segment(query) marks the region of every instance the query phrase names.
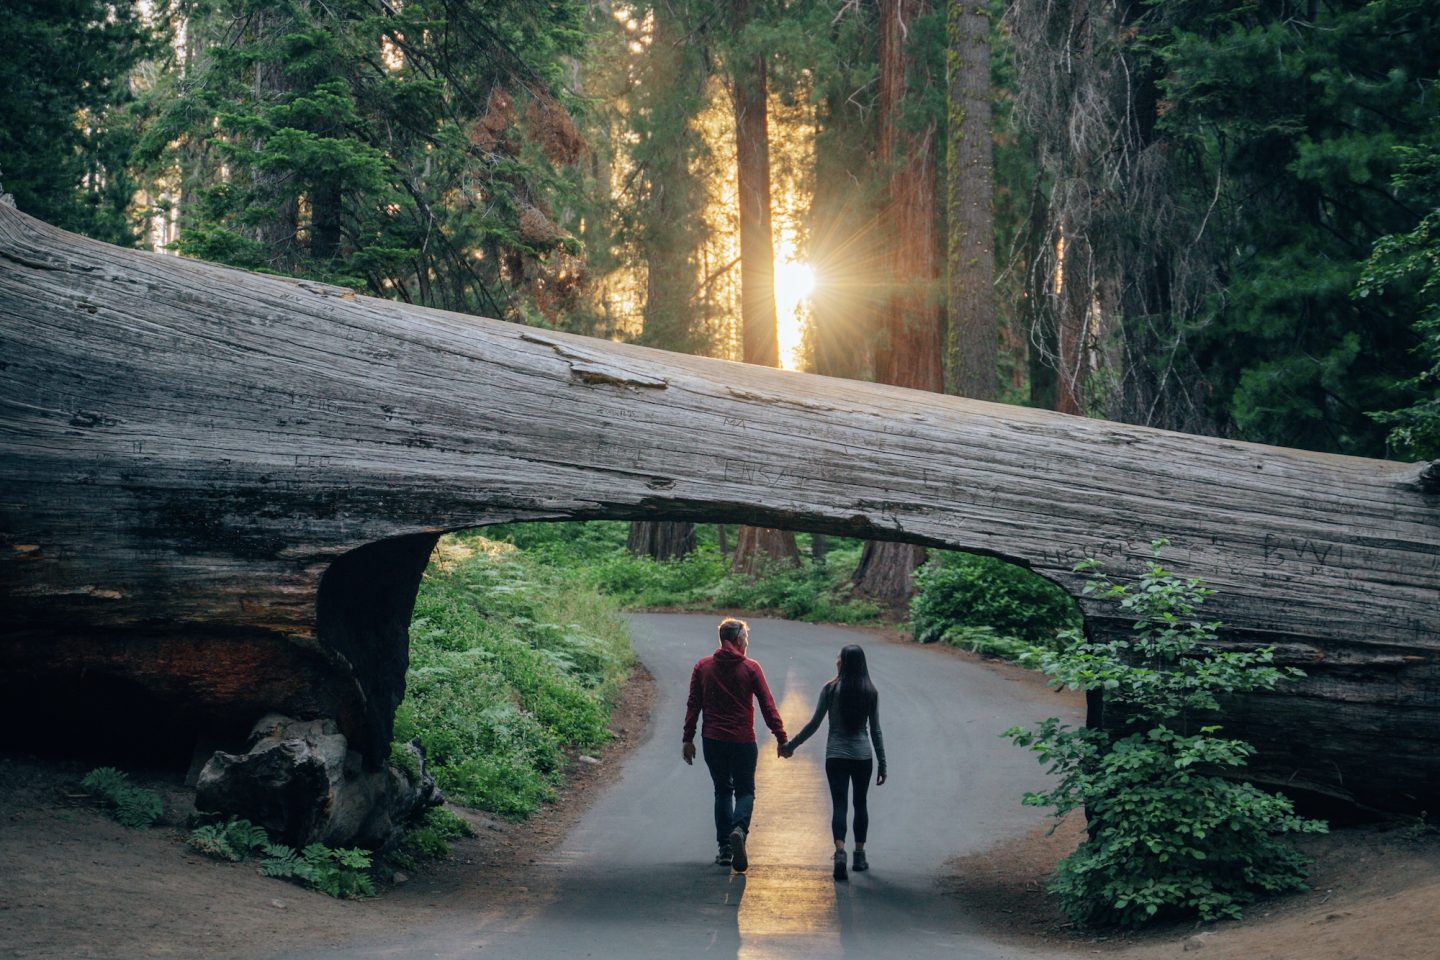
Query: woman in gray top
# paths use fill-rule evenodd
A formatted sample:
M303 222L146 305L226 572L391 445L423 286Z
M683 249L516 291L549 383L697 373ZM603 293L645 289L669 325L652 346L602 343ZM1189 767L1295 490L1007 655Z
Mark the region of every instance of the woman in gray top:
M818 730L822 718L829 718L825 765L832 801L832 832L835 844L834 877L838 880L846 880L847 870L845 845L848 796L853 792L855 845L853 868L860 872L868 868L865 850L868 828L867 792L871 773L878 761L877 786L883 784L887 777L883 738L878 718L878 694L870 679L863 649L857 645L848 645L841 650L837 663L837 676L822 687L814 715L804 728L781 749L782 756L788 757Z

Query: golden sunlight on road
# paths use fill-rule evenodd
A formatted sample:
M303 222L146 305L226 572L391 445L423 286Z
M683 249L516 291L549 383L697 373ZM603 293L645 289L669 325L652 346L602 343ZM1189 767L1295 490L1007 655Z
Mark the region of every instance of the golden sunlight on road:
M736 960L762 960L772 957L787 937L804 936L807 947L839 944L835 883L830 875L829 798L823 774L824 729L793 758L785 761L775 756L772 740L764 743L757 770L757 802L751 841L747 846L750 862L738 911L739 948ZM797 731L813 710L808 694L788 689L779 706L790 727Z

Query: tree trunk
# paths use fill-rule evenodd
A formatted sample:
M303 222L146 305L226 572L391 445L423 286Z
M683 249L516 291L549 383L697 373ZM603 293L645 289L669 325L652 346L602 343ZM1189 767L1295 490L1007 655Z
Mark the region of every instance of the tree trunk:
M933 121L916 130L905 127L903 116L911 64L905 46L912 22L930 11L930 0L884 0L880 3L879 60L879 160L890 171L883 240L890 248L890 295L886 304L876 362L876 379L884 383L937 392L943 391L941 318L933 297L937 276L935 129ZM853 578L856 593L896 609L908 601L913 590L912 572L924 559L924 552L900 544L868 543Z
M1133 578L1158 535L1171 539L1165 565L1216 590L1203 614L1223 623L1222 643L1274 645L1278 661L1308 673L1275 694L1237 699L1223 715L1226 735L1249 737L1258 748L1249 776L1387 809L1432 810L1440 775L1440 488L1435 468L1248 444L657 351L356 296L347 290L107 246L50 228L0 204L0 623L0 722L35 730L35 711L66 712L111 728L140 723L137 714L102 709L83 692L99 680L163 706L172 722L138 731L148 738L214 718L245 729L267 710L334 718L372 765L385 756L404 681L409 613L430 546L441 532L524 520L660 519L765 525L991 554L1033 569L1075 595L1097 640L1133 627L1112 602L1083 594L1076 561L1096 556L1114 576ZM760 436L766 457L735 459Z
M732 66L731 90L735 119L740 238L742 341L744 363L773 367L780 366L774 283L774 254L771 223L771 200L767 112L766 64L762 55L740 55ZM732 572L750 574L768 564L799 565L799 552L793 532L743 527L738 532ZM750 0L736 0L734 14L737 28L744 26L750 15ZM764 460L769 450L749 446L735 454L744 459Z
M342 216L343 194L338 180L314 188L309 195L311 210L311 256L322 262L332 260L339 255L342 235Z
M951 392L984 401L998 398L998 330L995 301L993 195L990 90L990 21L985 4L952 2L947 7L949 58L949 96L948 245L950 372Z
M635 556L647 556L660 561L679 559L693 552L696 547L695 524L683 521L631 521L626 548Z

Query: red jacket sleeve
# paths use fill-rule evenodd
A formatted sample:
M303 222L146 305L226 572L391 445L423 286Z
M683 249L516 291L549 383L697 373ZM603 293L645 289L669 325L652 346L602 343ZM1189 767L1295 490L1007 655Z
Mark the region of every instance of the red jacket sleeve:
M698 661L692 672L682 735L682 742L693 742L702 704L702 689L701 666Z
M768 727L780 743L785 743L787 738L782 719L777 709L763 671L759 664L754 661L749 661L753 666L752 674L754 686L754 694L758 702L763 717Z

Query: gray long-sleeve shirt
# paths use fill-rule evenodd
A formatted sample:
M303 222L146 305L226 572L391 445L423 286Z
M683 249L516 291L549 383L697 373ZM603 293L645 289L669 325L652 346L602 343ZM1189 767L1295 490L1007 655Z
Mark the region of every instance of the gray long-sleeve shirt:
M839 683L834 679L822 687L814 715L801 731L786 745L791 748L797 748L817 731L822 719L828 717L828 734L825 757L863 760L872 758L871 745L872 741L879 774L886 772L886 764L883 737L878 718L878 701L872 704L866 721L854 733L846 731L838 697Z

